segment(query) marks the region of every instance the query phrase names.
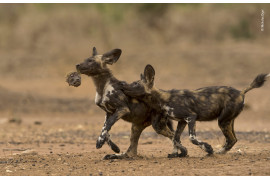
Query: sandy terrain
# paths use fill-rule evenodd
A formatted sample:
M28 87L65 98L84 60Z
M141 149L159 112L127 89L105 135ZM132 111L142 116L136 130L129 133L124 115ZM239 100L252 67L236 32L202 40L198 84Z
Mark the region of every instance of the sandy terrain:
M101 150L95 149L95 143L103 122L103 115L84 117L78 115L78 117L49 117L45 118L31 117L25 117L20 124L1 119L0 142L0 175L7 175L101 175L270 175L270 144L269 121L262 123L254 123L250 121L245 122L241 117L236 123L236 134L238 141L231 151L225 155L218 155L208 156L199 148L190 143L188 139L187 130L183 133L182 140L183 144L188 148L189 157L172 159L167 158L167 154L171 152L172 146L169 140L155 133L151 127L147 128L143 133L140 140L138 150L139 156L131 159L117 160L101 160L106 155L114 152L105 144ZM214 150L218 150L221 146L224 140L221 132L217 126L217 122L198 123L197 128L198 129L197 136L213 145ZM129 144L130 124L120 120L111 130L111 136L115 143L118 144L122 153L126 150Z

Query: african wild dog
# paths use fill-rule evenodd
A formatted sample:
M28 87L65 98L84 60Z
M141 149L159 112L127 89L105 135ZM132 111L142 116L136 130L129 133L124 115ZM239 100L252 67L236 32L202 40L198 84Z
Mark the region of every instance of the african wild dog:
M105 142L109 139L109 132L114 123L121 118L124 120L132 123L131 132L130 145L127 151L123 154L117 154L107 155L103 158L108 159L123 158L137 155L137 151L138 141L141 134L144 129L152 124L157 133L164 135L172 140L175 133L172 130L172 122L165 119L160 119L161 115L154 110L150 108L144 103L133 98L126 96L121 90L122 86L126 84L124 81L120 81L115 78L110 71L107 66L117 62L120 56L122 51L120 49L116 49L99 56L94 46L92 56L88 58L83 62L76 65L77 71L88 76L92 77L93 80L96 87L96 92L95 103L106 112L105 120L104 125L102 129L101 134L98 139L96 144L96 148L101 148ZM155 123L160 122L162 123Z
M69 85L70 86L79 87L81 84L81 78L80 73L76 72L71 72L67 74L66 77L66 81ZM119 147L114 143L112 142L110 138L106 138L106 141L107 143L111 148L114 152L119 153L120 151Z
M141 80L129 84L125 84L123 90L125 94L143 101L158 111L164 111L164 116L178 121L177 129L175 133L174 140L175 146L180 146L181 154L179 155L175 147L171 157L187 156L187 152L185 147L181 145L180 137L186 125L188 125L189 138L191 142L204 150L209 154L213 153L212 146L204 142L197 140L195 129L196 121L208 121L218 119L218 124L222 131L226 139L226 141L222 148L218 153L225 153L230 150L237 141L234 130L234 120L241 112L244 106L244 98L246 93L252 89L261 87L266 79L270 74L262 74L258 75L248 88L241 91L235 89L231 87L223 86L206 87L195 90L173 90L165 91L154 87L154 79L155 73L154 69L151 65L147 65L144 71L144 75L141 75Z

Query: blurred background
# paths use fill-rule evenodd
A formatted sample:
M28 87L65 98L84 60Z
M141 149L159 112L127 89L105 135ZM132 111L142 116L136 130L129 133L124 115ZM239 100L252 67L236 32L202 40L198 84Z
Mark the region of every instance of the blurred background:
M65 75L71 71L75 71L75 65L91 55L93 45L102 54L114 48L121 48L123 52L118 62L110 67L117 78L129 82L139 79L139 75L143 70L146 64L152 64L156 71L156 87L164 89L194 89L206 86L219 85L232 86L240 90L248 86L258 73L270 73L270 53L269 49L270 37L269 15L270 9L270 4L0 4L0 115L2 119L33 117L38 118L69 116L71 118L76 115L87 117L97 115L103 116L104 112L94 105L95 89L91 78L83 76L81 86L77 88L69 87L65 81ZM269 118L270 95L269 91L270 82L267 82L263 88L249 92L246 97L247 110L239 118L246 120L268 122ZM261 30L262 9L264 13L264 31Z

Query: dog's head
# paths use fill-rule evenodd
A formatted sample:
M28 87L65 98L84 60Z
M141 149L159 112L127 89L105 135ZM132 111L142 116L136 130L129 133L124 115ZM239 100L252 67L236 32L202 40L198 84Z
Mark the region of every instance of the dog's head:
M121 49L114 49L102 55L98 55L96 48L94 46L92 56L84 60L85 61L81 63L76 65L76 67L77 71L83 74L90 76L94 76L102 73L108 71L107 64L112 65L112 64L117 62L117 61L121 55L122 52Z
M77 72L72 72L68 73L66 77L66 82L70 85L68 86L72 86L77 87L81 85L81 78L79 73Z
M123 91L129 96L134 97L138 97L143 96L150 95L152 90L154 86L154 80L155 72L154 68L150 65L148 65L145 67L144 74L141 74L141 79L130 84L127 84L123 85Z

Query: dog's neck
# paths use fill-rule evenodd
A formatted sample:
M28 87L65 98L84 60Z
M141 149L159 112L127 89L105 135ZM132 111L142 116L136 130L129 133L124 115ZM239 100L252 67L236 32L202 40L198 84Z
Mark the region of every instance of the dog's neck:
M152 88L151 91L151 101L153 101L161 107L168 102L168 101L170 97L170 93L166 91L160 89L154 88Z
M112 79L115 79L110 70L109 69L105 71L104 71L101 73L97 75L93 76L91 76L93 80L96 87L96 92L99 94L103 94L104 86L105 88L106 83Z

